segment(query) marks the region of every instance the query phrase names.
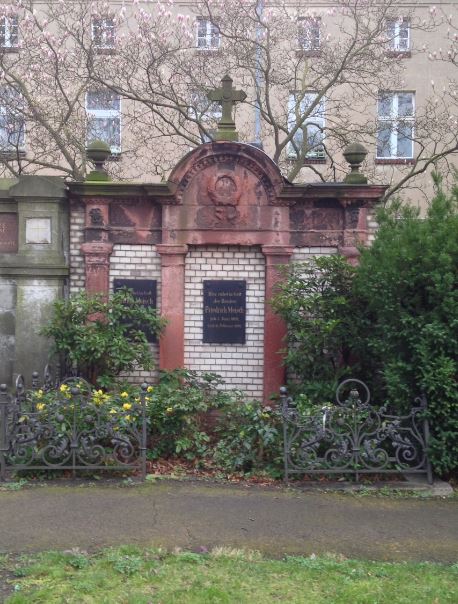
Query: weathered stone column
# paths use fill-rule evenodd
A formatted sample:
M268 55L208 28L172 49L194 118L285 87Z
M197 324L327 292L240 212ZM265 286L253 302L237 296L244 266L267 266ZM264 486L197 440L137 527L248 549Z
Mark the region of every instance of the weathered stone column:
M279 388L285 383L285 369L280 351L285 345L286 325L282 318L275 313L269 303L275 292L275 286L281 279L280 266L289 264L290 259L294 248L290 246L265 246L261 247L266 260L265 279L265 303L264 326L264 363L263 396L264 404L268 404L271 395L279 392Z
M358 264L360 255L358 246L367 244L367 237L368 233L367 224L367 208L362 207L360 203L353 205L346 205L344 209L344 217L343 244L338 248L339 253L346 257L349 263L354 266Z
M109 292L109 282L110 258L113 248L113 243L93 242L88 242L81 245L81 251L85 259L85 266L86 290L88 294L94 294L99 293L108 296Z
M85 212L85 242L81 246L81 251L85 258L86 290L88 294L100 293L108 296L109 292L109 280L110 258L113 248L113 244L108 241L109 207L109 201L105 198L90 198L85 200L86 207Z
M160 352L160 369L171 370L184 366L184 290L185 268L185 259L188 249L188 245L178 245L158 244L157 251L161 256L161 313L168 322L160 338L159 348Z
M63 296L68 270L66 257L68 252L68 215L66 199L66 185L60 177L22 176L15 181L4 180L0 197L0 380L9 384L13 383L17 374L23 374L27 381L33 371L42 372L49 359L51 341L39 332L51 317L54 301Z

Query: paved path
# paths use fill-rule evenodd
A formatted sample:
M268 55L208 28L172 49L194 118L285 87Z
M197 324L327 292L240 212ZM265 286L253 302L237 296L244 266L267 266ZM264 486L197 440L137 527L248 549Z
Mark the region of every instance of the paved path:
M0 552L18 552L77 547L91 550L103 546L129 543L194 549L209 548L220 545L256 549L273 556L334 552L348 556L387 560L424 560L454 562L458 561L458 499L395 499L334 493L304 492L256 487L236 487L162 481L157 483L131 487L109 486L36 486L13 492L0 491Z

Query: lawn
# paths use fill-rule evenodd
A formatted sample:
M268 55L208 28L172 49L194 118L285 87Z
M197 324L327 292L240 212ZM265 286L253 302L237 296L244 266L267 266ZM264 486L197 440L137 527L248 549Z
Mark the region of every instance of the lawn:
M257 553L226 549L218 549L202 554L187 552L170 553L158 549L127 547L105 549L92 555L77 550L66 552L51 552L17 557L9 556L0 557L0 579L10 584L12 594L5 600L9 604L53 603L128 604L155 604L182 603L186 604L287 602L292 603L369 604L421 603L437 604L458 602L458 564L451 566L429 563L395 563L349 560L337 557L288 557L282 560L268 560Z

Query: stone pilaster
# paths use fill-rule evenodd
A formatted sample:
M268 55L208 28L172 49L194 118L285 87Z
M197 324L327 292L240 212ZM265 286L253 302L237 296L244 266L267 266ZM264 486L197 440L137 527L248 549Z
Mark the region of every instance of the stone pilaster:
M282 361L281 350L285 347L286 325L282 318L273 311L270 302L275 293L275 289L281 278L280 267L288 264L295 248L289 246L263 246L262 251L265 257L266 264L265 293L264 338L264 393L263 397L264 403L268 404L271 395L279 392L279 388L285 383L285 367Z
M188 245L176 245L158 244L157 251L161 257L161 279L162 287L161 314L168 322L160 339L160 369L171 370L184 366L184 294L185 260L188 249Z

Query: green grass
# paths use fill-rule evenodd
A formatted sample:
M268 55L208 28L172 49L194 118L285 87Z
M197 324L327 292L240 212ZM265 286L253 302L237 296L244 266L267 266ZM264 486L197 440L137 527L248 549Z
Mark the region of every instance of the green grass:
M5 600L9 604L57 603L94 604L159 604L265 603L269 602L351 604L427 604L458 603L458 565L449 566L430 563L393 563L349 560L333 556L303 558L299 557L288 557L283 560L267 560L257 553L226 549L216 549L207 555L185 552L172 554L161 550L126 547L107 549L92 555L76 550L69 552L51 552L16 558L5 556L0 559L0 573L10 585L12 594Z

